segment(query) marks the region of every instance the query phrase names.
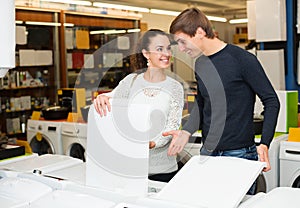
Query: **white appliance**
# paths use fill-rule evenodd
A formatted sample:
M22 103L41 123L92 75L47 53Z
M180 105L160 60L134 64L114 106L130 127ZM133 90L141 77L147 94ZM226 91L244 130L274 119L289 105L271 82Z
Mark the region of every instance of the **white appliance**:
M266 194L264 193L260 193L250 198L239 206L239 208L270 208L279 208L286 207L286 206L290 208L298 208L300 203L300 189L291 188L287 187L277 187L271 191Z
M86 157L85 152L87 144L87 125L88 124L84 123L63 122L61 128L61 137L63 149L64 154L73 157L83 160L85 162Z
M101 117L96 111L93 105L91 105L88 116L89 120L88 125L88 134L86 170L86 185L97 187L113 191L121 191L125 195L140 196L146 195L148 191L148 167L149 147L150 109L149 105L141 104L127 104L125 100L112 100L112 110L105 116Z
M35 157L38 157L38 155L34 153L32 154L30 154L22 156L15 157L3 160L4 161L0 161L0 179L6 177L16 177L18 176L18 172L13 171L5 168L4 166L8 164L13 163L20 161L23 161L21 162L26 163L25 161L28 159Z
M288 138L288 134L281 134L283 135L275 136L273 139L270 145L269 150L269 161L270 159L271 170L267 172L262 172L264 173L260 174L257 180L257 191L260 192L258 191L268 192L275 188L279 186L279 168L280 170L279 161L279 153L280 145L282 141L286 141ZM187 143L184 149L187 152L193 156L198 155L199 155L200 149L202 145L203 144L197 143ZM255 138L255 142L258 144L260 142L260 138ZM202 135L197 135L200 136Z
M265 165L263 162L247 160L233 157L227 157L193 156L188 162L171 180L156 196L155 199L170 201L197 207L208 207L212 208L216 207L230 208L237 207L242 200L253 183ZM229 167L239 167L237 168L227 168Z
M271 167L271 170L267 172L263 172L261 176L258 180L260 179L264 181L258 181L258 187L261 191L265 191L268 192L275 188L279 186L279 182L280 176L279 177L280 169L279 158L280 146L282 142L287 140L288 138L288 134L283 134L279 136L275 136L272 141L269 148L269 159ZM263 186L263 184L259 182L262 182L265 181L265 190L259 185ZM256 139L256 143L260 141L260 139Z
M0 46L1 44L0 53L0 58L1 56L0 65L0 78L4 77L8 70L15 67L15 50L16 46L15 33L15 5L14 1L9 0L5 0L4 2L3 0L0 9L0 25L2 33L2 37L0 40Z
M63 155L62 155L45 154L37 157L31 157L25 160L22 160L10 163L0 166L0 169L18 172L19 173L28 173L45 174L49 172L69 167L79 164L83 163L81 160L67 156Z
M300 142L292 142L286 141L281 143L280 150L280 186L285 187L291 187L300 188Z
M0 179L0 196L1 208L6 208L19 207L22 205L27 205L44 195L48 194L52 192L52 189L48 186L42 183L32 180L23 178L11 177L8 177Z
M82 193L75 192L63 190L56 190L54 191L41 197L28 205L22 206L19 208L53 208L51 207L62 208L71 207L73 208L92 207L110 208L115 207L116 203L111 201L90 195Z
M27 140L31 147L33 152L40 154L38 155L47 154L63 154L63 151L61 137L61 128L62 122L49 121L45 120L35 120L29 119L27 123Z

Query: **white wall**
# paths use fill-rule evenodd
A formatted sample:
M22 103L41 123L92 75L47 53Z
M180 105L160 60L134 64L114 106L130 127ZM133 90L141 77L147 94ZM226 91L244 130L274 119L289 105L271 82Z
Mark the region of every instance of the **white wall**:
M148 25L148 29L160 29L166 32L169 32L169 27L171 23L175 18L175 16L163 15L154 14L148 13L142 13L143 15L141 22L147 23Z

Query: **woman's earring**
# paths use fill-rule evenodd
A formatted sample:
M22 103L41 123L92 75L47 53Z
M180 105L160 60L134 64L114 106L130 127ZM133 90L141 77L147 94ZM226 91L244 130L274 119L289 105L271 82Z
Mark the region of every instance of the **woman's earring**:
M150 66L150 59L147 59L147 66Z

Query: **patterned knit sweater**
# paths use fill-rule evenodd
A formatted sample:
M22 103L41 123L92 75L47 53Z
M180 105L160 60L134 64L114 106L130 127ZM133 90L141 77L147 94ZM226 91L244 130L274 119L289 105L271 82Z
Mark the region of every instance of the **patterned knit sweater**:
M180 126L184 101L183 97L184 94L182 85L174 79L167 76L164 81L156 83L147 82L144 78L144 73L139 74L133 73L125 77L114 90L106 95L113 98L122 98L129 99L129 103L148 104L151 106L151 112L150 120L151 124L150 133L150 141L154 141L156 144L155 148L149 150L149 175L161 173L169 173L177 170L178 168L175 156L168 156L167 153L171 137L163 137L161 132L178 129Z

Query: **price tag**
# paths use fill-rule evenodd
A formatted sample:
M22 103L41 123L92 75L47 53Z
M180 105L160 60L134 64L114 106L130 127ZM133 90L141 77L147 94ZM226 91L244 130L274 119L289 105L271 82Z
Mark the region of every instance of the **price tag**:
M78 113L76 113L70 112L68 115L67 122L77 122L78 120Z
M195 96L187 96L188 103L189 102L194 102L195 100Z
M39 120L40 119L41 113L40 111L33 111L32 114L31 119L34 120Z

